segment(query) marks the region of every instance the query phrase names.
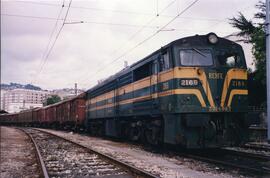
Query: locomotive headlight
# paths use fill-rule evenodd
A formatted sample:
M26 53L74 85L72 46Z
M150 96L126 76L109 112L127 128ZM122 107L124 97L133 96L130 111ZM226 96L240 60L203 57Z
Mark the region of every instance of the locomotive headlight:
M197 79L183 79L180 81L180 85L183 86L197 86L199 83Z
M208 41L212 44L216 44L218 42L218 38L216 34L212 33L211 32L208 36Z

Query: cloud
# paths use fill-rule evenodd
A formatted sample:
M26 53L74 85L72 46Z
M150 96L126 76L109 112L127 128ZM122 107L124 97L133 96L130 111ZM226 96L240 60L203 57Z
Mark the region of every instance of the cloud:
M235 1L231 0L218 3L214 0L208 0L200 1L191 8L167 27L166 30L175 29L172 31L165 31L161 32L154 37L118 59L123 54L151 35L156 32L157 28L162 26L169 22L174 16L190 4L192 0L176 1L163 12L160 11L173 1L171 0L159 0L157 5L157 1L131 0L119 1L121 0L102 0L94 1L73 1L67 20L67 22L71 22L84 21L89 23L75 24L66 24L63 29L53 49L46 62L42 71L40 72L41 65L44 61L42 58L51 33L56 21L57 20L23 18L6 16L1 16L2 71L2 81L7 83L12 82L27 83L31 81L45 89L50 89L68 87L73 87L75 82L80 87L86 88L95 85L96 81L107 77L122 69L126 60L130 64L137 61L170 42L182 37L197 34L204 34L213 31L222 37L236 31L228 24L227 19L236 15L238 11L244 11L247 16L251 18L255 10L254 5L257 1L253 0L248 2L244 0ZM60 11L62 1L35 1L36 3L27 2L3 1L1 9L1 14L14 14L28 16L32 16L56 18ZM61 18L64 18L67 9L68 1L65 1L65 6L62 12ZM152 19L154 19L139 34L138 30ZM60 19L57 30L61 27L62 23ZM138 34L130 40L129 40L134 34ZM251 59L250 55L248 52L248 59ZM161 13L157 18L156 13Z

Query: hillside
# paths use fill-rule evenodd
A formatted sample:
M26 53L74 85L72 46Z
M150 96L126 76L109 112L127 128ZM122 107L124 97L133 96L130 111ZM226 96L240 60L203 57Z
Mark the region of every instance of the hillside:
M24 85L22 84L15 83L11 83L9 84L1 84L1 89L5 90L16 89L23 89L38 90L42 90L40 87L29 84Z

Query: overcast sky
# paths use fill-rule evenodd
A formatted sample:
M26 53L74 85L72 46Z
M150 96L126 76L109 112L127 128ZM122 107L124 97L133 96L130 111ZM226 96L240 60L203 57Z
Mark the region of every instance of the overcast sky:
M18 82L23 84L32 83L46 89L52 89L68 87L74 87L74 83L78 83L78 88L88 88L96 84L98 80L103 79L122 69L126 60L131 64L172 41L185 36L214 32L220 36L225 36L237 31L228 24L228 18L235 16L240 11L250 19L256 11L254 6L259 0L200 0L171 23L163 30L144 43L141 43L189 6L195 0L91 0L83 1L73 0L64 26L51 52L47 57L46 47L48 46L50 37L54 30L50 45L51 46L58 32L63 24L63 20L67 12L70 0L48 1L13 1L1 1L1 54L2 66L1 71L2 83ZM249 67L252 62L251 49L245 46L245 51ZM55 31L54 28L59 14L60 16ZM85 23L76 23L82 21Z

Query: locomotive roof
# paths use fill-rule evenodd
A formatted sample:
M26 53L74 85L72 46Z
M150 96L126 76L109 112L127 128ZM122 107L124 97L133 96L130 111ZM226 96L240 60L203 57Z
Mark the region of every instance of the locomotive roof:
M209 34L215 34L211 32L205 35L195 35L182 38L173 41L164 46L163 46L159 49L148 55L142 59L129 66L128 67L123 69L115 74L109 77L102 82L87 90L87 94L88 93L96 89L105 84L113 81L119 77L153 60L151 57L154 56L164 49L166 49L172 46L181 46L185 47L204 46L213 46L213 45L208 42L208 38L207 38ZM230 45L236 47L236 48L240 48L242 47L238 44L232 41L225 38L222 38L217 36L218 40L218 43L214 45L216 47L220 47L224 45L226 46Z

